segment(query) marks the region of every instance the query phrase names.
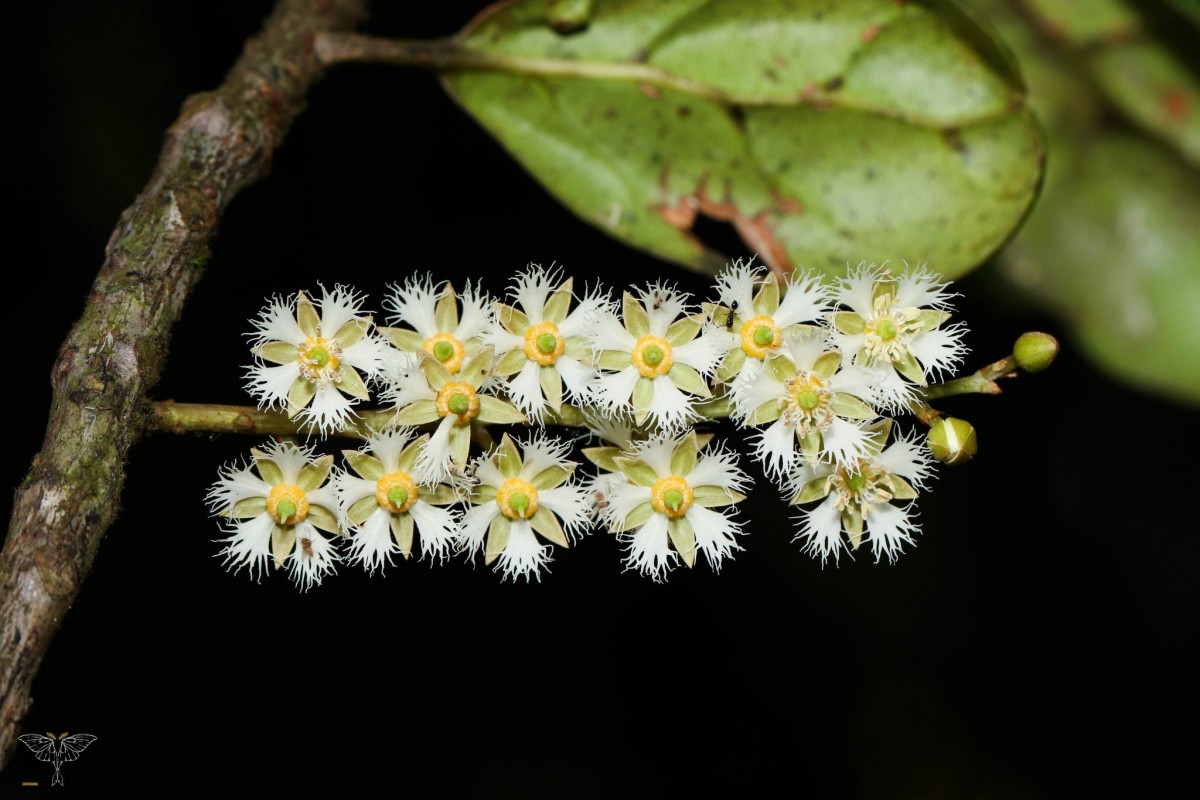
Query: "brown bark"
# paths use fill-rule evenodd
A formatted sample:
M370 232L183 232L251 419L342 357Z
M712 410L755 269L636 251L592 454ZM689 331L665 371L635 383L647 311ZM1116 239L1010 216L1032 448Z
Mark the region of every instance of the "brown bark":
M31 684L49 644L89 570L102 537L118 512L127 453L142 431L145 393L157 380L166 356L171 327L208 256L220 214L235 194L267 173L273 152L304 105L306 92L322 71L311 45L317 32L349 30L365 16L364 0L280 0L261 33L250 41L219 89L190 97L167 134L160 159L146 188L118 221L82 316L65 340L52 373L53 397L44 444L15 498L8 537L0 557L0 764L7 761L30 703Z

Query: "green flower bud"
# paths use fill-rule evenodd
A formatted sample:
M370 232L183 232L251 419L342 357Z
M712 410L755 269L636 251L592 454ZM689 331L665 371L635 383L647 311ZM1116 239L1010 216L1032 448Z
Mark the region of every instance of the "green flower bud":
M1014 345L1013 356L1019 367L1026 372L1038 372L1046 369L1054 360L1059 350L1059 345L1054 336L1040 332L1027 332L1019 337Z
M975 428L968 422L954 417L939 417L932 423L927 439L927 446L936 460L949 465L956 465L968 462L977 453L977 440Z

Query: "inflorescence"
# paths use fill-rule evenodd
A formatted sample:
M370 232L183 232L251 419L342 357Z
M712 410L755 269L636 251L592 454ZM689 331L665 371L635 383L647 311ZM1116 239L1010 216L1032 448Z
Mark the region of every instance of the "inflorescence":
M942 279L924 269L861 265L837 281L797 272L782 284L767 270L738 261L717 278L715 301L696 305L687 294L661 283L625 292L618 301L597 287L578 296L557 270L531 266L517 276L503 303L468 285L461 291L422 275L393 286L385 303L391 327L379 327L362 311L363 296L343 287L273 300L253 322L253 363L246 384L261 408L284 409L305 433L328 437L354 422L356 404L373 398L391 412L386 426L370 432L360 450L343 450L344 467L291 440L252 450L250 463L226 466L208 498L228 534L221 553L229 567L258 577L273 563L306 590L347 560L374 572L414 554L439 564L456 554L482 557L506 578L539 578L556 548L567 548L598 526L616 535L625 548L625 566L659 581L680 564L693 567L699 554L715 571L740 548L745 529L732 513L752 482L734 452L694 426L724 416L749 432L748 444L761 469L798 510L796 541L824 563L867 545L876 559L893 561L918 532L913 503L932 475L930 448L913 433L899 433L892 416L914 409L930 380L956 369L964 354L962 324L948 325L951 295ZM584 424L595 441L581 452L598 470L585 478L570 457L575 439L551 436L545 427ZM951 428L931 440L939 460L952 463L968 457ZM534 429L492 439L493 424Z

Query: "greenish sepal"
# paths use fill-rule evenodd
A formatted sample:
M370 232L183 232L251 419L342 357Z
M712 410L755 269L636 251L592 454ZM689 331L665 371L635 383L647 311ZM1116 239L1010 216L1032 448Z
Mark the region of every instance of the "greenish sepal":
M440 417L435 400L430 399L417 401L399 410L396 415L396 420L398 424L406 426L416 426L436 422Z
M288 364L297 362L299 355L299 350L295 344L279 341L270 341L254 347L252 352L267 361L277 364Z
M333 467L334 459L333 454L328 454L304 466L300 471L297 478L296 485L305 492L311 492L325 484Z
M447 505L464 500L462 491L449 484L440 483L430 487L420 487L419 501L434 505ZM493 487L487 487L492 489L492 496L486 499L494 500L496 491Z
M363 400L370 400L370 393L360 375L353 367L343 364L340 368L341 377L335 383L338 389L351 396Z
M641 461L627 456L615 456L614 461L618 467L631 481L640 486L651 487L657 481L659 477L653 468Z
M841 353L833 352L822 354L814 363L812 371L824 381L829 379L837 372L841 365L842 361Z
M457 297L452 284L447 282L435 307L435 323L439 332L452 332L458 327Z
M372 455L360 451L350 450L342 450L343 455L347 462L355 473L366 480L377 481L385 474L385 469L381 461Z
M831 484L829 479L826 475L825 477L819 477L809 481L790 499L789 504L794 505L802 505L817 501L828 496L831 489Z
M493 464L505 478L517 477L520 472L523 464L521 455L514 441L508 434L504 434L500 443L492 453L491 460Z
M317 390L315 384L302 376L294 381L289 390L288 397L288 414L289 418L293 417L309 405Z
M619 471L620 467L615 463L614 458L622 453L621 448L613 446L596 446L582 449L582 454L594 465L604 470L611 472Z
M907 500L916 499L919 495L913 486L906 480L900 476L893 474L889 476L890 478L893 498L899 500Z
M786 355L782 353L772 353L767 360L766 365L774 379L780 383L785 383L796 378L798 373L797 368L793 361Z
M436 390L455 379L442 363L438 361L424 349L417 351L418 360L420 368L430 386Z
M565 338L563 355L581 362L591 364L593 356L593 350L586 337L580 336L570 336Z
M415 331L404 328L383 327L378 329L380 333L398 349L407 352L416 352L421 350L425 339Z
M273 486L283 482L283 476L281 471L277 465L262 451L257 449L251 449L251 455L258 473L264 481Z
M924 386L926 383L923 370L911 352L907 352L897 361L892 361L893 365L898 372L906 378L916 384Z
M696 541L694 529L685 516L668 520L668 527L669 537L677 552L685 564L690 568L694 567L696 556Z
M835 329L844 334L849 335L853 335L862 334L865 330L865 320L858 314L854 312L844 311L831 313L828 316Z
M719 382L726 383L732 383L737 377L746 361L747 355L743 349L738 347L729 351L724 358L716 374L716 378Z
M764 403L757 407L747 418L746 424L751 426L760 425L775 421L781 416L783 410L783 406L778 400L772 400Z
M673 475L686 476L695 468L699 449L694 430L680 441L673 451L670 460L670 468Z
M925 309L920 312L914 321L916 325L917 332L927 332L935 329L951 317L949 312L931 309Z
M830 397L830 408L835 414L844 418L857 419L874 419L880 415L868 404L861 399L847 393L837 392Z
M480 405L479 412L476 418L480 423L499 424L514 424L526 422L526 417L509 402L489 395L478 395Z
M576 467L573 465L569 468L565 468L555 465L546 468L533 477L530 483L538 490L546 490L556 488L565 482L571 475Z
M677 388L694 395L704 398L712 397L712 392L703 376L695 369L683 363L675 362L667 373L668 377Z
M323 506L315 505L310 505L307 521L321 529L333 533L342 534L342 529L339 520L336 514Z
M494 302L493 307L498 320L504 329L515 335L523 336L531 324L526 314L516 308L500 302Z
M373 493L364 497L352 504L346 513L349 524L356 526L363 524L366 520L380 508Z
M716 486L693 487L694 501L697 506L707 508L720 507L738 503L745 499L745 495L737 491Z
M246 519L260 516L267 512L267 497L257 496L242 499L226 510L222 515L234 519Z
M404 558L408 559L412 554L414 527L415 522L411 514L406 513L402 514L390 514L389 525L394 539Z
M665 337L672 346L677 347L682 346L693 340L700 331L706 319L705 315L701 313L682 317L671 324L666 331Z
M856 510L849 508L842 512L841 517L842 526L846 531L851 545L854 550L858 550L862 543L863 539L863 519L860 513Z
M275 569L280 569L294 549L296 541L296 531L294 525L282 525L276 524L272 530L271 545Z
M553 323L557 325L562 323L568 315L573 294L573 277L568 277L550 296L545 304L543 312L543 319L547 322Z
M815 462L819 460L822 443L822 438L820 432L814 429L798 439L801 451L807 460Z
M557 412L560 408L562 403L563 385L562 379L557 369L552 366L540 366L539 371L539 382L544 396L548 405Z
M368 317L355 317L345 323L335 332L333 339L344 349L352 346L364 338L372 323L372 319Z
M321 335L320 318L308 296L303 292L299 292L297 296L297 321L303 333L308 337L316 337Z
M625 291L623 295L622 312L624 326L630 334L636 337L641 337L649 334L649 320L648 315L644 307L631 292Z
M502 553L508 542L511 531L512 523L508 518L502 515L497 515L490 523L485 546L485 564L491 565Z
M612 532L617 533L625 532L639 527L647 522L655 512L651 501L644 501L636 506L626 516Z
M635 383L632 398L634 418L639 425L645 421L652 406L654 391L654 380L640 375Z
M488 345L483 347L474 355L469 358L463 365L457 379L466 382L478 391L489 374L493 363L495 351L494 346Z
M422 450L430 438L430 434L422 434L407 445L401 452L398 457L398 469L407 473L411 473L419 457Z
M549 541L565 548L569 546L569 541L557 517L548 509L540 506L529 520L534 531Z
M480 484L473 489L470 494L470 499L472 503L477 505L489 502L494 501L498 495L498 488L484 484Z
M515 349L506 353L498 359L493 369L493 374L499 377L506 377L514 374L518 372L528 363L528 359L523 349Z
M754 310L756 315L773 317L778 310L780 302L780 287L778 281L773 273L768 273L760 284L760 288L753 299Z
M452 464L460 471L464 469L468 461L471 438L471 425L452 425L449 431L448 442Z
M617 350L603 350L601 351L595 351L592 358L593 365L601 369L617 371L630 367L632 364L632 358L631 353Z

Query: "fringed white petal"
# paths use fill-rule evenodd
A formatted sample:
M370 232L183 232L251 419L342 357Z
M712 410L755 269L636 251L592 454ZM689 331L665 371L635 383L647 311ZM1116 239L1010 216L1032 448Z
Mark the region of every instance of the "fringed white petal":
M306 493L308 501L311 505L324 507L336 516L339 512L339 499L336 486L331 479L323 485Z
M244 499L259 496L264 497L268 496L272 487L249 468L232 462L220 469L218 481L211 487L206 496L206 502L214 514L229 508Z
M267 512L251 519L231 521L224 530L232 536L215 541L226 544L217 555L223 557L223 566L235 573L246 567L252 579L257 581L265 574L271 555L271 536L276 522Z
M631 419L625 416L617 415L607 417L589 413L585 409L585 420L588 430L606 443L625 449L630 448L636 426Z
M665 516L656 513L642 526L631 532L618 535L618 540L626 546L626 556L623 561L626 570L635 570L657 582L662 582L669 571L677 564L679 557L670 546L667 520Z
M693 505L687 511L685 517L692 525L695 535L697 549L702 553L714 571L719 571L724 559L732 557L733 551L743 549L737 542L736 536L743 533L741 526L720 511Z
M508 292L533 325L544 321L544 307L550 294L562 281L561 270L553 267L547 269L535 264L531 264L514 278L514 285Z
M399 369L388 375L385 387L379 394L380 399L383 403L401 409L413 403L423 400L431 400L436 398L437 392L429 384L427 379L414 362L411 366Z
M846 393L870 403L875 393L875 388L882 378L883 367L870 368L855 364L851 364L844 367L832 376L827 383L830 390L834 392Z
M515 350L523 350L525 342L524 337L509 332L495 322L481 337L482 344L493 346L497 358Z
M636 367L630 366L616 373L602 374L598 375L593 385L592 396L597 406L605 412L610 413L630 410L633 390L640 374Z
M896 297L896 304L901 307L930 307L942 310L950 310L950 299L958 295L948 290L949 282L943 282L940 276L921 267L915 269L908 270L897 278Z
M883 468L908 480L919 489L923 489L932 474L932 465L927 449L914 437L912 438L898 438L877 456L876 461Z
M578 334L570 335L581 335L587 338L595 350L613 350L632 353L637 340L625 327L620 318L615 314L608 311L602 311L593 322ZM569 335L560 328L560 333L564 336Z
M473 472L476 483L495 488L500 488L507 479L497 466L493 462L487 455L478 457L474 463Z
M871 506L864 518L865 523L877 564L885 555L892 564L901 553L904 545L914 543L912 536L918 532L919 528L910 518L912 503L903 508L885 502Z
M923 366L926 377L940 376L954 371L968 351L961 340L967 329L962 324L944 328L940 328L919 334L913 337L909 344L910 348L917 360Z
M902 411L906 409L911 401L915 396L915 386L909 382L895 370L889 362L878 364L879 369L871 398L872 404L886 411Z
M587 404L590 397L590 389L597 373L594 369L573 358L564 355L558 358L555 365L563 382L564 393L569 400L581 405Z
M607 291L601 289L598 285L593 287L583 298L576 298L577 304L559 326L559 333L564 337L577 336L587 336L589 331L604 317L615 317L612 300Z
M369 333L355 343L343 350L341 360L361 372L367 380L375 380L385 374L388 361L396 357L397 351L384 341L373 333Z
M261 448L263 453L279 467L284 482L293 484L297 481L300 471L314 459L315 445L301 446L291 442L282 442L272 441L267 443Z
M819 274L794 271L788 279L784 294L779 307L773 318L776 324L782 328L793 325L817 322L823 318L829 307L825 289Z
M800 460L796 435L796 427L780 418L748 439L753 448L753 456L758 459L769 476L777 478L782 476L794 469Z
M510 579L514 581L522 577L528 582L532 579L540 580L540 572L551 559L552 546L539 541L527 520L515 520L512 525L509 538L496 563L495 569L501 573L503 579Z
M840 464L849 464L866 455L871 441L867 432L859 425L839 417L835 417L828 428L822 434L822 454Z
M482 549L485 543L489 527L492 521L500 512L498 505L493 500L483 504L470 506L462 516L460 527L460 540L465 551L472 555Z
M745 320L754 316L753 299L757 285L768 274L765 268L753 265L750 261L744 263L738 260L720 272L716 277L718 303L733 310Z
M491 306L491 301L478 283L473 287L469 282L458 295L461 305L459 323L453 334L457 338L464 343L475 338L481 337L494 323Z
M522 468L518 476L525 480L531 480L542 471L553 466L569 469L574 463L567 458L572 448L572 441L536 432L529 435L527 439L518 441L522 456Z
M396 472L399 468L399 459L402 452L416 437L411 429L400 428L391 431L375 433L370 436L361 451L375 456L381 463L386 473Z
M355 528L349 544L348 562L360 565L371 574L393 564L392 558L401 551L392 536L390 522L391 515L385 508L377 508L361 525Z
M292 385L300 375L298 364L270 365L260 362L247 368L245 389L256 399L258 408L277 407L286 407L288 400L288 395Z
M352 409L357 400L343 394L331 384L318 387L316 393L308 405L296 414L296 418L302 422L311 422L321 433L326 435L344 427L353 415Z
M612 473L609 480L605 481L603 486L597 485L597 490L603 493L603 507L600 511L601 520L609 530L615 530L638 505L651 500L651 489L632 483L620 473Z
M686 434L675 435L659 433L647 439L637 442L631 453L651 467L660 478L671 474L670 463L673 451L682 440Z
M668 328L682 314L688 310L688 295L662 282L657 282L644 289L635 289L634 293L644 307L648 316L650 335L664 337Z
M776 401L788 395L785 385L777 380L771 370L764 369L755 377L739 378L732 388L735 418L744 425L748 417L763 404Z
M698 416L693 412L694 398L676 387L666 375L653 379L653 395L647 419L668 431L676 431Z
M807 372L812 370L817 360L825 353L830 351L829 340L823 332L800 329L787 337L786 346L786 351L798 370Z
M250 336L251 343L255 345L271 341L282 341L299 345L307 338L296 319L295 296L288 298L274 297L269 300L267 305L251 323L254 329Z
M540 382L540 375L541 365L533 361L527 361L523 367L504 384L507 390L511 401L534 424L539 423L548 405L543 393Z
M306 522L301 522L296 525L296 541L295 548L286 563L289 576L301 591L308 591L313 585L320 585L324 577L335 572L336 564L341 558L332 540L325 538L316 527Z
M821 559L823 566L832 555L836 565L842 552L850 552L842 537L841 512L837 505L836 495L830 495L815 508L804 510L798 518L800 528L794 540L803 540L803 551Z
M372 497L376 494L377 486L376 481L366 480L345 470L337 473L333 479L333 484L337 492L341 511L343 518L352 505L367 497Z
M416 463L417 467L425 478L427 484L432 484L450 479L452 465L449 439L451 430L455 423L454 415L448 415L441 419L431 437L420 450Z
M873 290L877 279L883 270L881 266L861 264L850 270L848 275L837 283L833 290L833 297L839 303L846 306L863 317L869 317L873 312Z
M418 533L421 557L423 560L427 555L432 561L443 562L459 547L460 532L456 513L448 508L432 505L418 499L409 510Z
M321 285L321 297L318 303L320 311L321 333L323 337L331 337L347 322L356 317L361 315L361 308L366 295L355 292L351 287L336 284L333 290L327 290Z
M412 275L401 284L390 286L391 294L384 300L383 307L392 313L388 321L395 326L407 326L414 330L424 338L428 338L438 333L435 317L435 310L442 283L435 288L431 274L426 273L419 275Z
M711 325L706 325L697 337L683 345L672 348L672 357L674 361L690 366L705 376L711 377L728 351L721 340L724 332Z
M694 468L685 477L690 486L715 486L726 490L741 491L750 484L750 477L738 464L738 453L725 447L713 448L709 447L700 455Z
M587 488L577 484L565 484L556 488L539 491L538 498L539 506L547 508L560 517L565 532L572 543L578 538L590 530L592 519L592 501Z

